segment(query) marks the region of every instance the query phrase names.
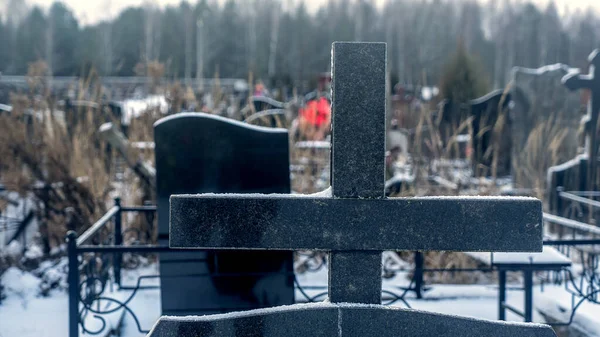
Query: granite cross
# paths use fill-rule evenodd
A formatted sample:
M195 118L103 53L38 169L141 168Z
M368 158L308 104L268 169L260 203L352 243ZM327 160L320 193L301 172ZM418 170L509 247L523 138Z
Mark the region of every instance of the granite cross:
M583 75L578 72L566 75L562 80L565 86L570 90L589 89L591 94L588 106L588 112L586 118L586 148L588 156L588 182L587 189L594 191L598 189L597 174L597 164L599 152L598 135L598 125L600 110L600 49L597 49L590 54L589 59L590 66L589 74Z
M513 326L462 318L406 311L373 305L381 303L381 253L385 250L509 251L542 251L542 218L541 201L531 198L459 198L441 197L419 198L384 198L385 111L386 107L386 45L382 43L334 43L332 71L333 126L331 196L211 194L171 196L170 227L170 245L175 248L234 249L322 250L329 251L329 303L318 305L299 305L259 310L232 315L220 315L195 318L161 318L150 336L317 336L366 336L370 335L453 336L554 336L550 327L525 325Z

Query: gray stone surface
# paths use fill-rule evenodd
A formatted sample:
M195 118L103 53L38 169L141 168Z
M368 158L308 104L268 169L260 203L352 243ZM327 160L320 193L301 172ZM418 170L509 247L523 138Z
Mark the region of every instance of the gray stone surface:
M472 319L376 305L340 304L323 303L290 306L271 309L262 309L239 313L198 317L162 317L148 336L155 337L211 337L216 336L247 337L262 336L266 337L295 336L325 336L396 337L400 336L421 337L492 337L552 337L556 336L551 328L546 325L513 323Z
M386 96L386 43L343 43L335 42L333 46L332 79L332 176L331 183L334 197L355 198L384 198L385 168L385 126Z
M393 198L381 200L366 199L300 198L289 195L277 195L267 196L234 194L216 195L171 196L171 248L277 249L290 250L313 249L338 251L343 250L434 250L459 251L542 251L542 223L541 201L531 198L488 197L454 198Z
M379 199L385 197L385 157L386 79L386 43L353 43L335 42L332 47L332 150L331 154L332 170L331 184L333 197L346 198L366 198ZM330 255L329 290L330 301L336 302L381 303L381 252L340 252L332 251ZM352 223L342 222L338 225L352 229ZM370 225L376 227L376 223Z
M369 304L380 304L381 300L382 282L381 283L382 263L381 251L347 251L345 252L330 252L329 257L330 271L328 275L328 292L329 300L334 303L347 302Z

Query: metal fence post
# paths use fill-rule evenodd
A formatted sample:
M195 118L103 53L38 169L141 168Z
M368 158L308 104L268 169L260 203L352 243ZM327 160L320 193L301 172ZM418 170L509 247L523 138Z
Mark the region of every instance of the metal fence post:
M79 268L77 246L77 234L73 231L69 231L67 234L68 264L69 303L69 337L79 337L79 282Z
M506 320L506 311L505 307L506 297L506 271L504 270L500 270L498 271L499 283L499 287L498 310L498 319L504 321Z
M118 197L114 199L115 204L119 209L114 217L114 245L118 246L122 245L123 241L122 230L122 222L121 199ZM115 280L116 284L121 288L121 271L122 253L114 253L113 258L113 264Z
M561 186L557 186L556 189L555 210L555 214L561 216L565 216L563 208L563 202L562 198L560 194L564 191L564 188Z
M415 283L415 290L417 298L420 299L422 298L423 278L424 270L424 257L422 252L415 252L415 273L414 277Z
M524 314L525 322L532 322L533 310L533 270L529 269L523 270L524 284L524 293L525 299L524 298L525 306Z

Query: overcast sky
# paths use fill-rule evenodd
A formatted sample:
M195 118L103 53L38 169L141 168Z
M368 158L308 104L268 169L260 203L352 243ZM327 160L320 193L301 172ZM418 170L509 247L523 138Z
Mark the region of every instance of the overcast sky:
M179 4L182 0L61 0L72 8L82 23L93 23L103 19L111 18L115 16L124 8L130 6L137 6L143 3L148 2L156 3L162 5L174 5ZM555 0L560 12L563 12L567 5L571 9L592 7L600 12L600 0ZM314 9L327 2L327 0L303 0L309 8ZM54 0L25 0L31 4L38 4L44 7L48 7ZM532 0L542 6L545 6L549 0ZM372 0L380 6L387 0ZM292 1L297 3L302 0L280 0L286 2ZM218 0L217 1L223 2L226 0Z

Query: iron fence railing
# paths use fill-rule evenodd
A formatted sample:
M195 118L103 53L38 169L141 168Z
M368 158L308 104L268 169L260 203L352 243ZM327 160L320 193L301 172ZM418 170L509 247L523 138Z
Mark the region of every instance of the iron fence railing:
M107 331L107 323L103 317L121 310L132 317L140 333L148 332L148 327L142 327L139 318L129 305L139 291L159 288L159 286L146 286L143 281L159 278L161 275L144 275L139 277L135 285L123 285L122 278L124 257L127 253L131 259L134 255L165 254L182 252L164 245L151 244L150 233L142 233L142 240L134 240L134 244L125 243L125 235L132 229L124 229L122 221L124 213L132 212L153 215L157 210L156 206L145 206L125 207L121 205L121 201L117 198L113 207L86 231L79 236L73 230L67 234L67 244L69 267L68 279L69 287L69 337L78 337L80 332L91 335L97 335ZM327 295L327 285L301 285L294 273L294 287L301 297L296 299L296 302L311 302L322 301ZM327 266L327 255L317 252L296 252L306 260L307 272L318 272ZM411 287L397 291L387 290L382 294L386 304L401 302L408 306L403 297L409 292L417 289L412 281ZM107 288L115 287L120 291L130 291L129 295L122 301L107 295ZM242 274L228 273L205 273L185 275L192 277L236 277ZM99 326L90 327L86 325L86 317L91 316L100 322ZM152 228L153 217L149 217L147 227Z
M144 281L160 278L160 275L140 275L134 285L123 285L122 278L124 255L128 254L129 258L151 254L168 254L181 251L162 245L153 244L151 238L156 206L123 207L118 197L113 207L85 232L80 235L72 231L68 233L67 238L69 269L68 279L69 285L69 337L79 336L80 330L85 334L96 335L103 332L107 325L103 316L120 311L132 317L140 332L147 332L149 327L142 327L139 319L136 314L130 307L130 303L140 291L159 288L154 285L146 286ZM568 292L575 298L571 319L563 324L570 324L576 311L585 300L598 304L598 292L600 288L598 273L598 257L600 253L600 231L597 227L551 214L544 214L544 221L556 227L554 232L548 234L543 244L553 246L582 265L576 276L571 270L556 272L538 273L543 288L544 283L564 284ZM408 286L382 289L382 304L402 303L405 307L411 307L406 300L408 294L413 294L415 299L423 298L423 294L428 288L424 275L431 273L495 273L499 271L491 265L484 265L477 268L426 268L424 253L414 252L414 265L410 267L392 267L384 261L383 274L407 273L409 281ZM300 295L296 302L312 302L325 300L327 293L327 285L302 285L294 274L296 292ZM305 272L318 272L327 266L327 255L321 252L297 252L297 258L304 259ZM146 232L123 228L123 213L131 213L146 214L148 223ZM129 291L128 295L122 300L110 297L105 290L114 286L120 291ZM102 323L94 328L86 327L86 317L90 316ZM126 236L138 236L132 243L125 242ZM189 275L201 277L210 277L216 275L207 273L202 275ZM100 306L101 302L112 305Z

